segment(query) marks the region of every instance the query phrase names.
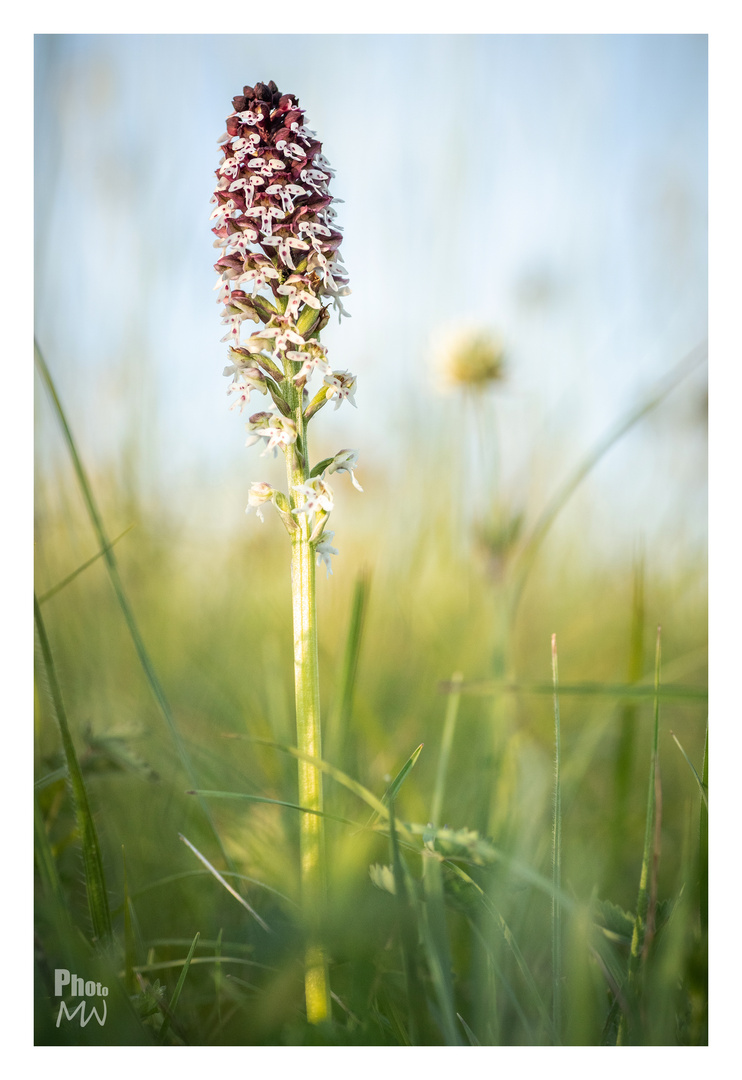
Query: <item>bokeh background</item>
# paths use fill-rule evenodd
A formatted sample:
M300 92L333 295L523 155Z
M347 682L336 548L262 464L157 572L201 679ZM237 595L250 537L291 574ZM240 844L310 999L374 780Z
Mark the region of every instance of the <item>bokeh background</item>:
M245 735L291 744L294 734L288 542L278 519L244 516L251 481L283 482L283 464L247 448L240 415L228 410L209 216L218 149L233 96L261 79L298 95L334 169L351 317L323 332L333 366L358 375L357 408L324 409L311 427L313 460L356 447L361 495L341 476L336 488L334 573L317 575L326 758L379 794L420 742L425 748L399 799L404 820L428 822L446 706L441 679L498 680L485 694L463 696L443 813L452 826L475 829L526 865L549 875L554 722L549 695L551 633L557 632L563 683L652 680L656 625L663 626L663 682L681 688L662 710L663 826L659 897L677 896L694 862L698 793L691 771L669 735L672 730L700 772L706 725L707 466L706 369L702 361L587 472L538 546L529 545L543 513L594 447L690 355L702 356L707 334L707 40L693 35L38 35L35 46L35 329L105 520L116 549L122 580L201 786L293 801L295 763L242 740ZM210 880L170 882L195 867L179 831L220 860L124 625L100 559L54 595L47 595L98 548L47 393L39 380L36 397L36 584L99 825L112 902L122 903L124 846L140 932L139 964L177 959L197 929L213 944L221 930L279 972L262 986L249 1022L213 1026L214 989L205 963L185 1010L197 1041L293 1042L301 1003L290 907L259 891L250 900L286 930L268 945ZM608 694L563 698L564 880L579 897L596 895L633 910L643 841L651 703ZM381 840L334 831L329 840L337 954L346 958L351 1009L386 978L389 913L369 882L368 865L387 858ZM296 896L296 820L276 807L221 805L213 813L226 850L242 872L291 898ZM37 698L36 761L44 820L70 901L85 922L73 816L65 798L56 728L42 692ZM690 928L658 983L648 1040L676 1039L676 989L702 1000L702 951ZM499 879L505 913L538 978L549 970L549 904ZM506 1005L493 1029L485 985L466 975L469 933L457 915L450 937L464 1005L479 1009L483 1040L522 1042L534 1035ZM502 375L485 386L450 385L446 343L471 328L502 343ZM343 675L354 599L365 598L361 643L351 683ZM598 1041L602 1022L595 1009L572 1013L571 1041ZM352 798L332 787L332 812L357 818ZM703 1007L698 1007L682 1038L703 1042Z
M363 470L410 471L410 433L422 424L432 442L471 450L460 418L440 403L441 381L433 361L442 333L463 323L484 327L503 339L508 371L485 420L501 433L501 480L516 501L541 503L560 475L706 334L707 56L704 36L312 35L39 35L36 40L35 187L36 329L80 437L94 463L129 469L128 482L188 527L243 528L244 494L259 465L243 447L240 421L226 410L208 214L219 139L234 93L262 78L298 94L335 170L345 261L351 276L350 320L325 331L332 362L359 375L358 413L346 407L323 421L330 440L360 449ZM703 542L705 515L705 407L701 372L668 407L624 441L602 465L574 510L602 550L624 550L640 532L673 545ZM367 499L389 506L386 481L368 485ZM549 477L536 465L535 447L548 447ZM54 455L42 438L42 464Z

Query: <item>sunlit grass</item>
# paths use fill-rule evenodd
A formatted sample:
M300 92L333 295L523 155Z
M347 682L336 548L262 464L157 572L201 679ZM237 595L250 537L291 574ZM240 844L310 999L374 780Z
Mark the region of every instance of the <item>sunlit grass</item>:
M707 807L705 566L661 564L645 553L640 581L633 551L623 566L602 564L579 546L546 545L530 566L513 623L501 618L505 586L455 521L410 519L396 547L352 528L342 557L349 570L319 581L321 689L330 726L324 756L330 906L325 934L332 972L333 1023L312 1031L304 1018L301 964L307 930L299 908L298 831L289 592L285 556L268 524L194 548L151 510L118 503L116 484L94 480L105 531L93 529L70 472L62 471L54 492L38 484L37 589L59 689L96 830L114 931L114 961L97 956L79 860L85 845L66 786L67 762L42 677L37 695L37 1041L237 1043L615 1043L628 994L627 977L647 826L647 775L653 751L652 626L664 626L658 738L662 801L654 937L642 965L641 991L662 1007L632 1011L631 1041L705 1043L706 858L704 843ZM62 965L86 972L103 963L117 994L104 1031L57 1029L48 975ZM550 641L556 629L559 643L559 803L554 809L554 711ZM141 641L134 640L110 572L108 538L134 522L138 525L116 542L114 563ZM204 869L179 837L181 833L223 879ZM555 819L560 824L559 875L553 862ZM182 746L151 683L155 674Z

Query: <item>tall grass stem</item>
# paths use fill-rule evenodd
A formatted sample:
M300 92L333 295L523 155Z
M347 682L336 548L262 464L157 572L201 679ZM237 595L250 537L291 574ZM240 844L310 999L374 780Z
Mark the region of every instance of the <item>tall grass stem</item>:
M48 391L68 448L74 469L91 522L99 540L100 548L114 592L128 629L144 674L169 729L182 764L192 786L198 788L196 774L179 731L169 703L147 651L122 583L112 545L107 536L96 501L52 377L36 340L34 346L37 366ZM234 866L223 845L207 805L199 797L199 803L227 865L234 871Z
M94 937L99 945L108 946L112 938L112 926L103 866L98 838L88 799L86 788L70 731L60 686L58 680L49 641L38 601L34 595L34 614L37 634L42 655L53 710L59 727L73 798L82 847L86 892Z
M555 520L574 492L607 452L639 421L658 406L672 390L690 374L707 356L707 344L703 342L689 353L657 384L653 393L643 402L634 407L607 432L567 478L539 517L527 541L519 554L510 601L510 616L511 626L514 621L524 588L539 549Z
M553 1024L556 1037L560 1041L562 1019L562 908L560 896L561 884L562 811L561 804L561 739L558 678L558 663L556 634L552 634L551 643L554 718L555 722L555 762L552 873L553 892L552 905L552 979L553 983L552 1012Z
M646 812L644 846L636 911L632 934L626 986L627 1009L622 1012L617 1035L617 1045L622 1045L628 1040L630 1019L635 1015L639 973L643 956L649 904L650 873L653 856L653 849L656 845L655 830L659 736L659 700L661 657L661 626L657 630L655 661L655 691L654 720Z

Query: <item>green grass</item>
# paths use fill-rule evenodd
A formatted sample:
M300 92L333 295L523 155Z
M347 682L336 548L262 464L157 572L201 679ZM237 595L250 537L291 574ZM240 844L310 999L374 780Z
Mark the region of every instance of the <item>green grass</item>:
M302 967L309 929L300 905L298 800L294 736L291 609L284 548L268 523L216 541L195 554L166 520L123 498L106 475L88 475L65 419L68 468L37 483L37 621L40 659L36 714L36 1040L180 1045L522 1045L705 1044L707 1040L707 754L705 565L695 556L672 566L652 554L602 566L581 548L578 531L562 549L537 524L499 582L452 522L423 520L385 554L367 525L347 525L342 572L318 581L320 681L328 732L322 761L328 870L328 911L323 933L330 964L333 1019L321 1025L306 1024ZM112 987L106 1027L57 1028L52 973L62 965ZM663 623L662 685L652 685L648 627ZM560 679L548 661L553 631L559 638Z

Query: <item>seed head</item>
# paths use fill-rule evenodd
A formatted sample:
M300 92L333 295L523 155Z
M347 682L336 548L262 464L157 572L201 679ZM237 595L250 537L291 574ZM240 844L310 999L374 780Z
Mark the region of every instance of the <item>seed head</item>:
M488 330L481 328L474 328L455 331L449 335L443 337L438 346L439 367L442 383L448 387L458 387L475 390L482 390L492 383L500 381L504 378L504 351L501 342Z

